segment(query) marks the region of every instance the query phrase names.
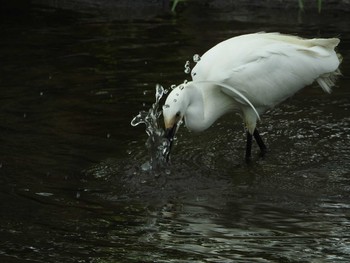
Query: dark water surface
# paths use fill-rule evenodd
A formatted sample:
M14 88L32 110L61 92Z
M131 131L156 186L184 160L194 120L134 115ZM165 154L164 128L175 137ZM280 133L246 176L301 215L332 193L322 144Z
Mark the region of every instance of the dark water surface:
M350 262L350 114L349 69L350 35L348 14L315 16L318 19L296 18L282 22L283 12L275 19L267 14L254 19L241 14L234 18L228 13L208 13L201 17L196 13L186 13L174 18L113 22L72 15L64 19L36 13L24 19L3 20L0 29L0 224L0 262L247 262ZM236 35L264 30L298 34L307 37L324 36L341 36L339 51L343 56L342 77L331 95L324 94L319 87L309 87L264 116L259 126L270 150L265 159L254 157L252 164L246 165L243 160L245 141L243 126L239 118L232 122L232 116L224 117L205 133L193 134L181 128L171 165L163 171L143 172L141 166L149 157L145 146L146 136L143 126L132 127L129 122L140 110L149 108L154 101L155 84L160 83L165 87L182 82L190 76L183 74L183 64L196 53L201 54L217 42Z

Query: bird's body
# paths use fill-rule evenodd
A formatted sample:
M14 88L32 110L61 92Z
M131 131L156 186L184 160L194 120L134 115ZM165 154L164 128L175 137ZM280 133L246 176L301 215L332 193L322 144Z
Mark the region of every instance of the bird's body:
M192 130L201 131L206 129L221 116L226 113L232 111L238 112L242 117L249 133L258 140L254 133L259 115L290 97L304 87L316 81L324 91L329 93L339 72L338 68L341 61L340 56L334 50L340 40L336 38L324 39L303 39L298 37L276 33L257 33L235 37L222 42L207 51L193 69L191 73L193 81L178 86L168 95L163 112L166 128L172 128L180 119L185 118L186 127Z

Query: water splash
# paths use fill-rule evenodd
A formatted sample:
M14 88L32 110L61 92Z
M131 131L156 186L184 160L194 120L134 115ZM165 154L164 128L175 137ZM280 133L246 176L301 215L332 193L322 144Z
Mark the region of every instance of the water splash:
M186 61L186 62L184 66L184 71L187 75L188 74L191 72L190 61Z
M184 66L184 71L186 74L190 74L192 69L191 68L190 62L191 61L187 60ZM193 62L198 63L201 59L201 58L198 54L194 54L193 57Z
M200 61L201 57L197 54L196 53L193 57L193 61L196 63L198 63Z
M160 127L159 123L159 119L162 115L162 111L158 110L160 101L163 96L169 91L157 83L155 96L156 100L148 111L140 111L139 114L132 119L131 124L132 126L136 126L142 123L146 125L146 132L149 137L148 138L145 145L149 152L150 156L150 160L143 164L141 167L144 171L156 170L163 167L167 164L167 156L169 155L170 147L170 143L164 136L164 130Z

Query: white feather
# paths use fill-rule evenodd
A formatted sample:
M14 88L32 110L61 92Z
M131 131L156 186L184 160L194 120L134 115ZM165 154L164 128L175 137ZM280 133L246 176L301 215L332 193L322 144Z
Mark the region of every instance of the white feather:
M167 102L169 109L164 112L165 123L171 123L172 113L182 110L188 127L195 126L196 130L204 130L223 114L231 110L239 111L249 131L253 133L260 114L280 103L297 92L304 87L316 81L324 91L329 93L334 85L336 78L340 73L338 68L342 58L334 51L340 40L336 38L324 39L305 39L294 36L275 33L255 33L232 38L219 43L204 54L191 72L193 80L184 90L183 94L188 94L181 97L189 103L172 103L173 97L170 92ZM218 107L221 100L226 107ZM195 119L197 114L205 117ZM190 112L180 107L189 107ZM197 105L198 109L194 109L192 105ZM221 108L215 113L215 107ZM201 102L195 104L195 99ZM208 99L214 102L208 103ZM230 104L227 99L231 98ZM192 89L191 85L197 87Z

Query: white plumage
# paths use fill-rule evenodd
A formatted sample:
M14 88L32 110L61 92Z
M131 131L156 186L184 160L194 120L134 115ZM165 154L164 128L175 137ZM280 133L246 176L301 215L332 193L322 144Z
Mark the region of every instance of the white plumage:
M177 86L168 96L163 109L164 120L169 139L175 134L179 121L184 118L187 128L196 131L201 131L206 129L221 116L226 113L232 111L238 112L242 117L248 131L248 137L254 135L261 149L265 147L256 129L256 123L262 113L280 103L304 87L316 81L324 91L330 93L336 79L340 73L338 68L342 58L334 50L340 40L336 38L324 39L305 39L294 36L275 33L256 33L239 36L223 41L207 51L193 69L191 73L193 81ZM247 138L247 159L251 156Z

